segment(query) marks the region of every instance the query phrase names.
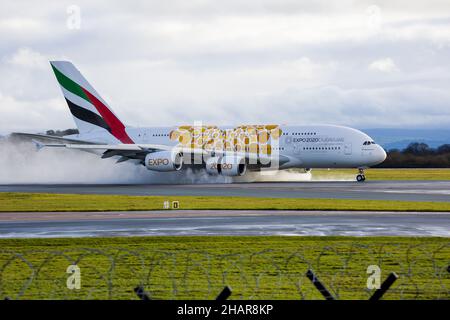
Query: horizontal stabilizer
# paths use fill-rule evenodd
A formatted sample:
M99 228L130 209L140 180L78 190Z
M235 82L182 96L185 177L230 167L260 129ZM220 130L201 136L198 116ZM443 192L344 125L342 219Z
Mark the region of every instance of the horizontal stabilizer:
M82 144L90 144L95 145L99 143L88 142L90 141L79 140L65 137L54 136L41 134L24 133L20 133L16 132L11 134L12 139L13 138L17 138L26 140L30 139L35 141L39 141L37 139L41 141L53 141L61 143Z

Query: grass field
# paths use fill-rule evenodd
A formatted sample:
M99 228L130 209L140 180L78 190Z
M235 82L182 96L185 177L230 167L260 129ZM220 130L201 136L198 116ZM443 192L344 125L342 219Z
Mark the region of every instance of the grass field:
M213 299L226 284L233 289L232 299L323 299L304 274L310 267L336 297L340 299L367 299L374 291L366 289L368 265L377 265L382 269L381 281L391 272L397 272L399 278L385 296L385 299L450 299L450 273L446 270L450 264L450 238L373 237L150 237L39 239L0 239L0 299L7 297L14 299L136 299L133 288L142 284L153 299ZM162 210L164 201L178 200L182 209L340 210L421 211L450 211L450 202L423 202L327 199L284 199L229 197L178 197L0 193L0 212L31 211L95 211ZM450 180L450 170L442 169L409 170L371 169L365 174L369 180ZM66 287L67 267L75 262L81 269L81 290L70 290ZM326 178L328 174L354 176L354 170L314 170L312 174Z
M370 168L365 171L366 179L371 180L450 180L450 169L384 169ZM333 169L329 170L325 169L314 169L311 171L313 180L316 179L347 179L351 180L355 178L357 170L353 169Z
M232 299L323 299L305 276L307 269L311 268L332 293L340 299L366 299L374 292L366 287L368 265L378 265L381 269L381 282L392 272L396 272L399 278L385 295L385 299L450 299L450 274L446 269L450 262L450 240L443 238L425 238L383 237L363 238L341 237L130 237L126 238L38 239L18 239L0 240L0 298L8 297L15 299L136 299L133 288L141 284L153 299L213 299L226 284L233 290ZM66 285L68 275L65 269L75 262L81 270L81 290L69 290Z
M428 202L373 200L320 199L274 198L217 197L189 196L137 196L115 195L87 195L53 194L13 193L0 193L0 212L33 212L54 211L58 212L69 211L109 211L158 210L163 209L164 201L179 201L180 209L212 209L281 210L352 210L385 211L450 211L450 202Z

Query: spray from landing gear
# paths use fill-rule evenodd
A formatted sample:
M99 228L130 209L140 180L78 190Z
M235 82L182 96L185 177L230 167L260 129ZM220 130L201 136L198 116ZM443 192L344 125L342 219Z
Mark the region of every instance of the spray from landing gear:
M240 177L236 177L232 180L235 182L291 182L312 181L311 171L307 172L302 171L298 170L285 170L281 171L268 171L263 173L259 172L247 172L245 176Z
M37 151L32 142L13 139L0 140L0 184L164 184L231 183L232 178L221 176L209 176L205 171L195 172L189 169L179 172L156 172L147 170L143 165L127 162L116 164L114 159L101 159L96 155L80 151L55 148L48 148Z
M332 169L314 169L310 170L298 169L286 169L288 170L276 171L267 171L262 174L259 172L247 172L245 176L241 177L235 177L232 182L317 182L326 181L330 182L335 181L355 181L354 173L345 171L344 172Z
M143 166L127 162L116 164L114 160L100 159L97 155L73 150L66 150L55 148L47 148L37 152L32 142L13 139L0 140L0 184L196 184L246 182L298 182L331 181L355 181L354 173L322 169L307 171L300 169L291 169L279 171L247 172L244 176L234 177L207 174L206 170L195 170L187 169L180 172L162 172L149 171Z

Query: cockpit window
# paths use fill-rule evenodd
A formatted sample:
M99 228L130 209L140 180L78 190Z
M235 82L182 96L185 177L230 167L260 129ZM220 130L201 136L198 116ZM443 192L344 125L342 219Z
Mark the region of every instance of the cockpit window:
M373 141L366 141L362 144L364 145L368 145L375 144L375 142Z

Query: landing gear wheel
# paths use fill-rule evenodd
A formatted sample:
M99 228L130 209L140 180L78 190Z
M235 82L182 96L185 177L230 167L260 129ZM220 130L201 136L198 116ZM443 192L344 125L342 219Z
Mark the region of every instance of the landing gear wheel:
M356 177L356 179L358 182L362 182L366 180L365 179L364 168L360 168L362 167L358 168L359 173Z

